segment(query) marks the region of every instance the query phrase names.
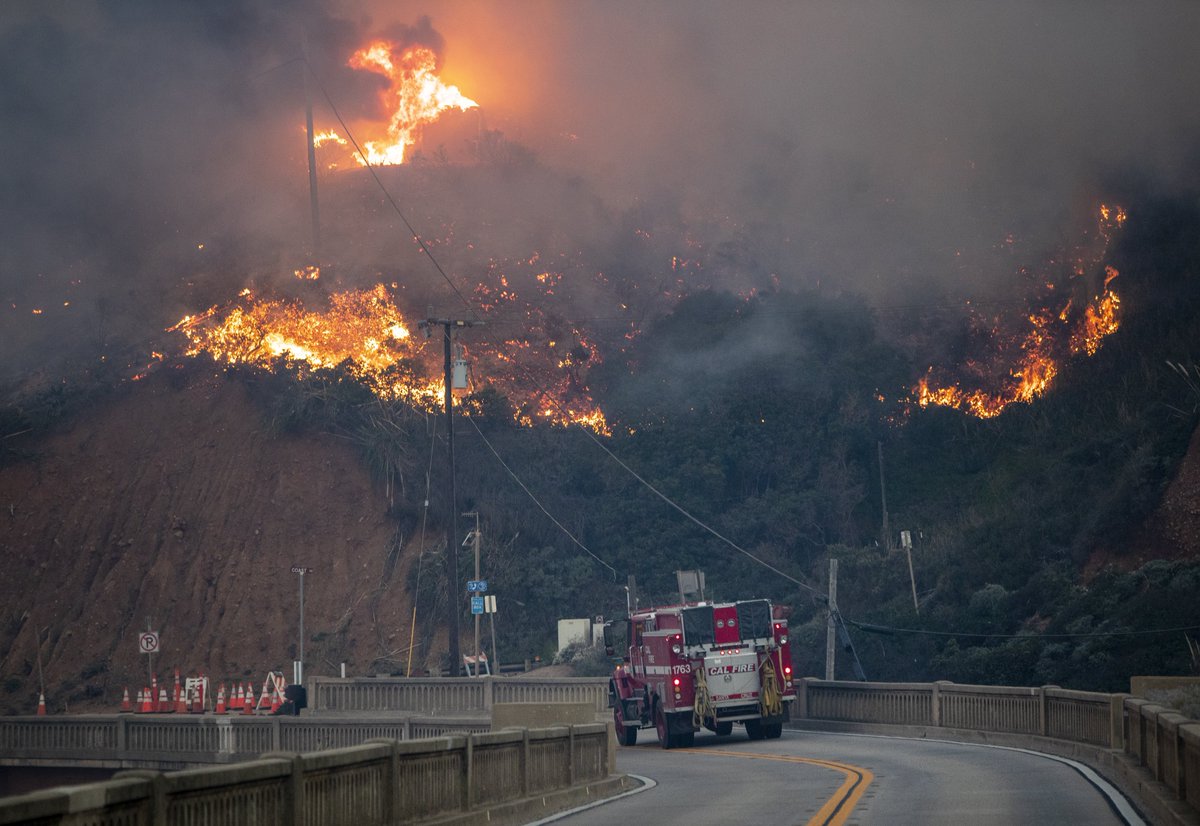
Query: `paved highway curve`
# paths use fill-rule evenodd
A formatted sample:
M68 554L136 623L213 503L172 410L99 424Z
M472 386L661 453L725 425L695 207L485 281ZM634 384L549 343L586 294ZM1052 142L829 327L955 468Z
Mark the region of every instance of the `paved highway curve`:
M780 740L749 742L739 728L732 736L697 735L694 749L662 751L653 735L635 747L618 750L617 770L655 780L653 788L555 819L559 823L577 826L647 823L732 826L736 824L850 824L1008 826L1012 824L1143 824L1128 802L1094 774L1049 756L1018 750L939 741L793 731L786 731Z

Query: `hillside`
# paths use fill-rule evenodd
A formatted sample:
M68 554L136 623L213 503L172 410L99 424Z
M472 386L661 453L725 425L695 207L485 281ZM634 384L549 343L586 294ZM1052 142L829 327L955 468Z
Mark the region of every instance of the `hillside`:
M245 383L194 369L162 373L121 387L73 414L45 436L19 442L21 458L0 467L0 551L8 574L0 583L3 606L0 712L29 713L37 691L36 633L42 630L42 664L51 710L103 710L115 706L124 687L144 683L147 658L136 650L136 636L150 616L163 641L158 671L203 672L220 679L260 679L269 668L289 672L297 637L298 587L290 566L301 563L316 569L307 579L305 610L309 674L333 674L344 660L351 673L388 672L404 667L412 602L404 583L416 543L392 559L396 570L385 574L398 532L381 484L371 479L359 454L342 439L326 434L284 434L267 425L262 402L253 398ZM1128 571L1154 558L1200 558L1200 508L1195 505L1200 479L1200 434L1197 430L1159 507L1135 535L1139 541L1119 554L1100 547L1091 557L1085 579L1110 564ZM413 659L419 670L428 664L420 654Z
M644 600L671 594L675 569L704 568L715 597L765 596L791 605L796 669L820 673L825 623L821 594L830 557L840 560L839 602L868 675L875 679L1046 684L1120 690L1134 673L1182 673L1194 667L1181 630L1200 627L1200 436L1194 343L1200 335L1200 203L1193 198L1129 200L1132 219L1110 257L1123 283L1121 326L1092 354L1063 355L1049 391L991 417L906 402L929 361L929 342L977 342L956 309L913 310L911 320L876 311L860 295L816 289L775 289L749 295L695 288L588 373L588 386L613 427L601 450L585 430L514 422L515 390L486 385L463 400L472 420L456 430L458 511L480 513L486 576L502 604L501 660L551 655L556 618L621 613L626 575L635 575ZM260 678L269 668L288 670L297 637L298 564L315 568L305 593L308 673L393 672L406 665L413 593L419 597L416 668L440 666L436 636L440 570L413 576L428 477L433 517L443 519L441 428L400 401L380 401L345 362L332 369L283 359L219 371L205 357L174 356L144 380L76 375L37 392L32 376L0 411L0 549L8 575L0 585L0 711L29 711L36 696L38 632L51 707L114 706L121 688L145 681L135 636L150 616L163 637L162 665L224 678ZM911 530L918 606L905 561L882 536L884 456L891 545ZM424 547L437 553L443 524L429 524ZM747 560L743 550L789 573L787 580ZM644 486L643 479L696 519L688 520ZM945 363L971 365L970 347Z
M190 370L187 379L162 374L119 388L70 417L45 437L18 444L26 458L0 466L0 552L6 574L0 582L0 689L0 712L31 712L36 701L38 631L48 702L53 710L113 707L125 686L135 689L146 680L146 657L137 651L137 634L151 617L163 644L156 668L261 682L269 668L291 673L298 623L298 580L290 566L310 566L304 600L309 674L333 674L343 660L354 673L403 665L412 608L402 583L406 560L385 574L397 532L383 490L374 484L352 449L332 435L273 435L243 384Z

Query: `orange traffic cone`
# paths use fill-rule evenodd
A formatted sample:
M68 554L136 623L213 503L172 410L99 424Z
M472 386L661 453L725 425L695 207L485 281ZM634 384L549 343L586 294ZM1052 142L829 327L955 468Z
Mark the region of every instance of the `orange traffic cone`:
M253 714L253 689L251 685L247 689L243 703L242 714L247 715Z
M214 713L219 715L223 715L227 713L225 690L224 684L221 684L218 691L216 705Z
M244 704L244 694L243 685L235 684L231 692L231 710L239 712L242 711Z
M169 700L165 686L161 686L159 689L159 697L156 706L157 713L172 713L174 710L174 706Z
M282 703L280 691L278 685L275 685L271 693L270 706L270 713L273 715L277 714Z
M120 709L120 713L129 713L133 711L130 699L129 690L127 686L124 689L123 697Z
M46 716L47 712L44 694L43 692L39 692L39 699L36 714L39 716Z

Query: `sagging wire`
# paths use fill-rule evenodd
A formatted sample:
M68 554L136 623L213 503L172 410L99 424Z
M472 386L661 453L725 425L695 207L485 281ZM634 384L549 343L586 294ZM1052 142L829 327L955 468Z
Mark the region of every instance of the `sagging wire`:
M374 167L369 161L323 85L312 70L311 66L305 61L306 67L314 79L323 96L378 187L420 248L452 290L476 320L480 320L480 316L444 270L420 235L411 224L376 173ZM617 574L615 569L595 554L581 542L550 513L502 458L469 416L463 416L469 420L485 444L509 474L545 515L579 547L600 564L611 571L616 582Z
M387 201L439 274L475 320L482 320L478 312L445 271L422 238L409 221L366 157L324 86L306 59L305 66L370 174ZM741 554L790 582L818 596L823 596L818 589L788 574L737 544L695 516L640 475L608 448L587 427L581 427L583 431L594 444L642 485L691 522ZM529 383L543 395L563 416L565 421L570 421L569 411L547 391L532 373L519 362L512 363ZM484 330L482 335L499 351L502 345ZM572 535L573 541L583 547ZM561 528L565 531L557 520L553 520ZM510 475L516 477L509 468Z
M617 570L598 556L579 540L549 512L503 459L483 433L472 416L462 416L470 422L481 439L501 465L541 511L576 545L597 562L612 572L615 582L617 578Z

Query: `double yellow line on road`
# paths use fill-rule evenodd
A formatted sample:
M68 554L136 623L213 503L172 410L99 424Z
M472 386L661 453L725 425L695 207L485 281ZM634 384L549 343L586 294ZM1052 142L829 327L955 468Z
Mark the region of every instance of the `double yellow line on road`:
M755 753L708 749L683 749L679 751L714 756L724 756L808 764L835 770L845 775L845 780L838 789L808 822L806 826L843 826L874 777L870 770L849 764L796 756Z

